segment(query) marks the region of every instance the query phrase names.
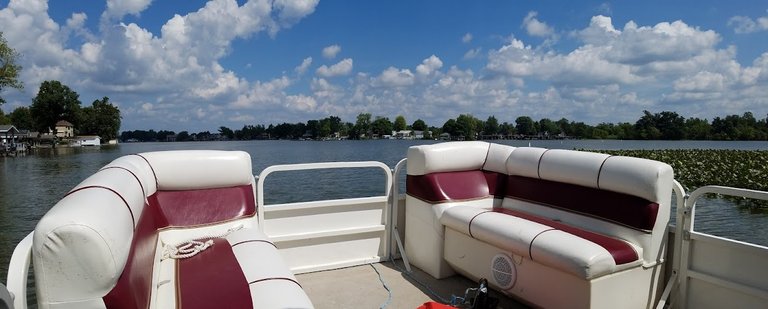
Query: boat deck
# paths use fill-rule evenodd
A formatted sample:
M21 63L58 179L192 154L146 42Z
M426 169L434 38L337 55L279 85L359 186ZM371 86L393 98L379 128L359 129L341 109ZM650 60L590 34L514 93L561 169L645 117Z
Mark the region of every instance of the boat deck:
M476 288L478 284L458 275L439 280L435 279L417 268L413 267L413 271L410 275L405 272L401 261L397 261L395 266L390 262L386 262L297 275L297 278L317 309L331 308L416 308L428 301L447 302L451 300L452 295L463 297L467 288ZM529 308L501 294L491 291L491 296L499 299L498 308ZM388 301L388 293L384 283L392 292L391 300Z

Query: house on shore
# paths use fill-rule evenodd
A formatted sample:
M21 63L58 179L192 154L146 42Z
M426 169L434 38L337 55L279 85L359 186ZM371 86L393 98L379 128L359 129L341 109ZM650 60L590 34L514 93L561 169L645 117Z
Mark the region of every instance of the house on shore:
M84 146L100 146L101 144L101 140L99 136L93 135L85 135L81 136L77 136L75 139L75 145Z
M11 144L15 143L17 139L19 134L19 131L15 126L11 125L0 125L0 144Z
M74 128L73 124L65 120L60 120L55 124L55 128L56 136L57 137L61 139L68 139L74 137Z

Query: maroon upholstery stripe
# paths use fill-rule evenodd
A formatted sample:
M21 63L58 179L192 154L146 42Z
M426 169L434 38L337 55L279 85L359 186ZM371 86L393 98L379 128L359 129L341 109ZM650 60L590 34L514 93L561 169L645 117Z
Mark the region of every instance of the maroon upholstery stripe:
M157 228L166 223L156 207L146 205L139 219L138 225L135 231L127 261L124 269L114 288L103 298L107 308L114 309L126 309L149 308L151 296L151 287L154 259L158 235Z
M148 199L150 204L160 208L163 217L167 220L168 226L189 226L211 224L255 215L256 211L255 201L251 185L243 185L234 187L179 191L158 191Z
M528 257L532 260L533 260L532 253L532 245L538 237L547 232L555 230L557 230L553 228L551 228L542 231L535 235L531 240L531 245L529 245L528 252L529 253Z
M494 212L506 214L542 224L587 240L596 244L606 249L613 257L616 264L620 265L633 262L638 260L638 254L628 243L611 237L577 228L566 224L528 214L522 212L506 209L494 209ZM534 245L532 241L531 246Z
M153 174L154 178L156 182L156 190L159 190L159 184L157 176L155 171L148 159L140 154L132 154L138 156L144 160L147 163L151 170Z
M199 253L193 258L177 260L177 286L178 308L188 309L193 308L252 308L252 301L249 284L229 244L225 239L214 239L214 244L206 250Z
M251 186L247 185L239 187L202 190L178 191L159 191L148 198L149 204L145 206L137 225L126 265L116 285L104 298L107 308L129 309L142 308L148 308L151 297L151 286L154 258L159 229L170 226L186 226L198 224L210 224L255 214L255 202ZM208 294L219 294L218 285L208 287L217 292ZM209 271L220 270L219 265L212 267L208 266ZM216 247L226 247L231 251L229 244ZM242 275L239 265L237 273ZM247 284L243 276L243 280L247 290ZM250 300L250 290L246 292Z
M248 283L249 285L258 283L266 281L279 280L289 281L294 283L300 287L301 287L300 283L293 279L284 277L272 277L270 278L265 278L252 281Z
M473 238L474 238L473 234L472 233L472 224L475 219L476 218L480 215L485 213L494 212L490 210L488 211L481 212L473 216L470 220L468 224L468 228L469 236Z
M136 226L136 222L135 217L133 211L129 205L129 204L121 194L115 190L111 188L104 186L92 185L94 186L83 186L85 187L78 188L67 193L64 197L68 196L76 192L78 192L87 189L91 189L95 188L108 190L116 195L122 200L130 214L132 220L132 224L134 227L134 231Z
M138 183L141 189L142 194L145 194L146 191L144 190L143 185L141 181L136 174L132 171L124 167L118 166L111 166L103 168L99 171L103 170L112 169L117 169L126 171L132 175Z
M506 196L512 198L549 206L594 217L613 222L650 233L655 224L659 207L657 203L651 202L639 197L615 192L580 186L519 176L509 176L507 185Z
M272 242L267 240L258 239L254 239L256 240L247 240L238 242L231 245L233 247L243 244L248 243L252 243L257 242L269 244L276 248L278 247Z
M488 181L484 173L479 170L469 171L435 173L424 175L407 175L406 180L406 190L409 195L431 203L461 200L468 200L488 197L491 194L489 188Z

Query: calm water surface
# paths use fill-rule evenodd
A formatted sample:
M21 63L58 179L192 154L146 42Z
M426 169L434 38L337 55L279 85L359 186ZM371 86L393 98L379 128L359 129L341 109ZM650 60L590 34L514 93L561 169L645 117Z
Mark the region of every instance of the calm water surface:
M253 172L256 176L266 167L277 164L340 161L380 161L393 168L398 161L404 158L408 147L414 145L434 142L424 141L381 140L377 141L343 141L321 142L271 141L162 143L144 143L122 144L116 147L43 149L28 155L14 158L0 158L0 282L5 282L8 262L15 245L26 235L33 230L38 220L71 188L109 162L123 155L141 152L164 150L194 149L241 150L249 152L253 160ZM276 174L270 177L266 184L267 203L288 202L314 199L308 194L321 192L326 199L362 195L383 190L381 183L364 181L373 177L380 179L381 172L374 169L349 172L330 171L310 174ZM768 245L768 233L763 232L768 225L768 214L754 214L719 200L700 201L697 211L697 229L721 236ZM597 140L577 141L530 141L531 146L550 148L572 149L576 148L609 150L622 149L724 149L768 150L768 142L660 141L601 141ZM495 141L515 146L527 146L529 141ZM332 182L331 186L321 186L327 182Z

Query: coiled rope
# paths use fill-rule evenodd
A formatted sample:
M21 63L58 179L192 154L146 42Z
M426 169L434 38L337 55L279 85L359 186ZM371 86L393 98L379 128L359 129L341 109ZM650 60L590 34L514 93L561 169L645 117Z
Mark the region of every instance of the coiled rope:
M205 250L213 245L213 239L218 238L224 238L234 232L242 229L244 225L240 224L229 229L225 232L219 234L207 235L173 244L166 244L164 247L161 261L169 259L184 259L192 257Z

